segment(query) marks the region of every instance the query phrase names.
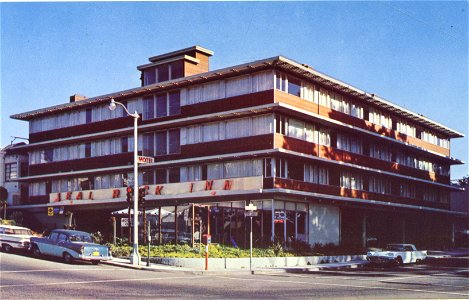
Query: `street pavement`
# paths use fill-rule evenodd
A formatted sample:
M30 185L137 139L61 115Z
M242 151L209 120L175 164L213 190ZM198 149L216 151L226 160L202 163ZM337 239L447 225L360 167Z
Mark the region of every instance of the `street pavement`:
M77 262L73 264L66 264L61 261L48 258L38 259L16 253L0 253L0 299L130 299L141 298L164 299L284 299L319 299L323 298L344 299L379 299L388 298L411 299L469 299L469 268L464 266L449 267L445 266L414 265L401 267L340 269L338 265L336 269L320 270L298 273L291 272L263 274L257 273L252 274L247 271L233 271L223 274L214 272L190 273L194 270L155 265L150 266L153 272L130 268L128 261L120 262L127 267L106 264L95 266L89 263Z

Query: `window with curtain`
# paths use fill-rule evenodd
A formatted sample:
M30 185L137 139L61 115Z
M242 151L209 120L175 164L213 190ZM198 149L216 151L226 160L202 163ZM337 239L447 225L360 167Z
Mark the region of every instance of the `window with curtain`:
M349 189L359 190L363 190L363 183L362 176L358 174L351 172L347 172L343 171L341 172L340 173L340 186Z

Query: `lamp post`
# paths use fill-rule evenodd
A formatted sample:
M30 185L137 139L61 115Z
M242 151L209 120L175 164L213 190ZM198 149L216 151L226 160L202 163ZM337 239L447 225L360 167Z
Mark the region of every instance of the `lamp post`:
M139 116L136 110L132 115L123 104L112 99L109 107L110 111L114 111L118 105L122 106L128 115L134 118L134 183L133 216L133 248L132 252L130 256L130 263L133 265L140 265L141 259L138 250L138 187L138 164L137 160L138 152L138 136L137 132L138 120Z

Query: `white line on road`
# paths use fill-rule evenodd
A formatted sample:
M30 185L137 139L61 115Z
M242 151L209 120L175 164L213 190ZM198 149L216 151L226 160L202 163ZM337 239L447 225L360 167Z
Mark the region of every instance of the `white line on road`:
M0 271L0 274L7 273L22 273L45 272L64 271L91 271L89 270L96 271L115 270L121 270L121 268L87 268L85 269L47 269L27 270L22 270L4 271Z
M0 286L1 288L23 287L28 286L46 286L59 285L82 284L91 284L102 283L123 282L127 282L134 281L132 282L141 281L161 280L184 279L201 277L203 276L199 276L189 277L185 276L183 277L163 277L141 278L137 278L115 279L102 280L86 281L82 281L60 282L44 283L26 284L22 284L6 285Z
M304 281L298 281L278 280L260 279L256 279L256 281L260 281L278 283L286 283L303 284L316 285L335 286L352 288L375 289L375 290L379 289L383 290L400 291L405 291L423 293L445 294L452 295L464 296L469 297L469 293L461 293L451 292L435 291L415 289L400 288L380 287L367 286L353 285L341 284L327 283L323 283ZM236 278L224 276L214 276L216 277L228 279L232 280L245 281L250 281L253 279Z

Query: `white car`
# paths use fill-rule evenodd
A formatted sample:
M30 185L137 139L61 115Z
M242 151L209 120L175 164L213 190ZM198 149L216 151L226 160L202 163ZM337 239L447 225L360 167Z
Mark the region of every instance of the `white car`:
M18 249L27 250L30 245L30 239L33 235L30 229L24 227L9 225L0 225L0 246L2 250L6 252L10 252L14 249Z
M367 260L371 263L391 263L399 265L411 263L418 263L422 262L426 259L427 255L427 251L418 251L414 244L388 244L385 250L381 251L371 251L367 253Z

